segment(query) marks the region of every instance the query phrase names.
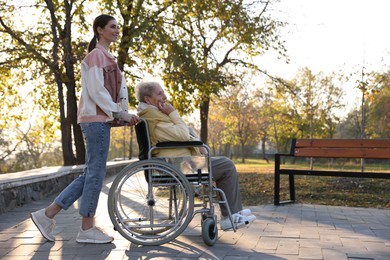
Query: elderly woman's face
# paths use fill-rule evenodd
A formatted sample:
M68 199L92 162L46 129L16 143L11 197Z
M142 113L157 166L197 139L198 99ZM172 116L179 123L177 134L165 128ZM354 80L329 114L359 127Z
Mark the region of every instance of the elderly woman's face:
M167 98L164 92L164 91L161 86L157 86L154 90L151 96L145 97L145 100L147 104L152 105L156 107L158 107L158 104L163 104L166 102Z

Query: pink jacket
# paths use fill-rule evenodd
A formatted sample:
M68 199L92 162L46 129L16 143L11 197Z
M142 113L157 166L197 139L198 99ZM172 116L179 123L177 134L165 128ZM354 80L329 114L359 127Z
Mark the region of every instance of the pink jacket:
M81 64L81 82L82 88L78 111L78 123L91 122L108 122L114 120L112 112L128 111L128 91L124 77L117 64L114 57L105 49L101 45L97 44L96 48L91 51L84 59Z

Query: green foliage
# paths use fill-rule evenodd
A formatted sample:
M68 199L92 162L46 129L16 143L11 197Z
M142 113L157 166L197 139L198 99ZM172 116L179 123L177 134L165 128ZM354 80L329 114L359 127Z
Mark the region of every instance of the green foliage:
M343 94L341 87L337 85L342 83L337 75L332 74L328 75L321 73L315 75L307 68L303 68L292 81L282 84L277 84L275 92L271 92L266 96L268 104L272 106L270 113L272 121L269 132L272 133L271 140L277 144L278 151L287 151L289 146L288 143L293 138L332 138L336 131L336 127L340 120L336 112L343 107L341 98Z
M370 139L377 138L390 138L390 74L389 70L384 72L377 72L363 73L362 80L359 81L357 86L361 92L361 104L351 111L338 127L338 136L354 138L360 138L363 136ZM364 120L363 117L363 112L364 114Z
M8 165L6 162L14 155L22 141L18 139L15 133L15 128L19 128L22 122L27 119L26 114L21 112L23 109L23 102L24 100L19 93L12 76L12 70L4 67L0 67L0 74L2 79L0 82L0 135L0 173L6 173L12 165ZM26 94L23 96L26 98Z
M58 152L58 147L44 146L58 138L58 129L62 131L62 149L69 149L63 159L64 163L74 162L72 147L82 144L81 135L73 138L71 132L77 130L76 117L76 103L80 85L79 67L92 33L91 24L96 12L108 13L116 17L121 26L122 36L119 42L113 46L119 65L124 71L129 86L148 75L157 76L163 79L174 104L181 114L187 114L199 109L201 122L201 136L203 140L209 123L209 142L215 154L228 154L239 146L243 155L260 140L274 143L278 151L288 151L290 138L303 137L332 138L340 119L336 111L342 109L340 81L338 75L313 74L308 68L302 69L298 75L289 82L274 78L252 61L272 49L278 51L281 58L288 60L279 30L284 25L267 14L272 1L187 1L160 0L86 1L32 1L30 5L19 6L13 2L0 0L0 36L2 43L0 47L0 96L1 158L15 156L16 148L24 149L30 144L30 156L39 151L52 150ZM373 73L367 73L359 85L365 98L366 123L365 129L368 138L389 138L389 91L389 73ZM348 129L350 135L359 137L362 130L361 110L357 109L350 114L341 128L337 129L339 135L343 129ZM272 80L267 90L257 85L258 91L252 98L246 91L252 86L244 81L245 75L264 74ZM114 134L112 153L113 158L119 156L124 147L130 145ZM129 87L129 98L131 105L136 106L133 88ZM16 128L20 130L19 137L4 130ZM26 154L19 153L18 158L25 158ZM212 107L209 122L209 103ZM31 20L23 18L31 14ZM31 124L22 124L31 119Z
M210 112L211 118L209 122L209 135L214 140L218 138L221 138L223 144L227 144L240 147L240 152L243 162L249 152L249 148L252 148L258 144L263 133L261 130L263 129L263 118L258 116L260 111L259 104L257 103L253 94L248 91L248 85L243 81L242 85L231 87L219 97L215 98ZM215 133L214 124L219 125L223 125L223 130L219 133Z
M50 1L36 1L23 4L14 2L0 1L0 7L2 14L0 21L0 36L3 41L9 43L0 47L0 63L6 68L12 68L15 73L11 76L20 89L28 85L34 90L28 94L32 99L31 111L44 111L43 123L48 136L46 140L50 139L50 134L61 126L62 135L64 163L71 164L75 162L71 142L75 141L78 159L83 160L83 142L80 130L76 123L76 93L81 85L75 82L79 80L79 74L73 67L79 63L83 55L79 47L87 46L82 39L85 33L85 18L90 10L84 6L91 1L64 2L48 0ZM77 24L77 30L72 31L72 24ZM51 119L61 123L52 125ZM55 127L51 132L46 130L50 127ZM74 138L69 134L73 128ZM30 18L25 20L26 16Z
M224 90L228 85L235 85L240 76L233 73L235 67L250 67L250 63L241 57L252 57L260 54L270 46L274 44L277 37L276 27L282 26L264 15L268 3L249 8L252 3L244 4L240 1L183 1L174 8L171 26L166 27L166 49L167 53L164 57L164 80L169 87L175 104L184 103L182 112L190 112L192 108L197 108L213 94L217 94ZM252 13L256 8L261 9L261 13ZM183 91L187 93L186 97L177 94ZM275 44L274 48L282 48L282 44ZM229 70L223 68L227 65L231 66ZM193 106L189 105L194 102Z
M26 74L13 77L18 86L24 86L27 82L34 87L30 94L37 107L32 111L45 111L44 127L59 127L58 123L50 126L50 119L60 122L64 163L71 164L75 162L71 143L74 141L78 157L83 151L81 133L76 123L76 94L80 87L78 66L84 54L87 43L84 37L90 29L91 20L89 14L96 10L113 14L121 24L123 36L114 49L118 54L118 65L123 69L130 84L149 73L156 75L155 71L161 71L174 103L182 113L188 113L201 106L202 111L202 120L208 116L208 103L212 95L235 83L238 75L230 71L234 67L255 67L249 61L251 56L260 54L271 47L282 49L282 44L278 42L277 28L281 25L264 15L269 2L260 3L256 1L245 3L238 1L173 1L166 0L148 1L101 1L101 5L92 1L76 1L72 2L52 0L46 1L38 0L25 5L7 1L0 1L0 8L2 12L0 19L0 36L4 44L0 48L0 62L4 68L15 68ZM130 89L130 104L135 105L132 87ZM30 15L32 19L23 19ZM242 59L249 55L248 59ZM73 130L73 136L69 133Z
M112 160L120 158L121 159L130 159L138 157L138 147L135 135L135 131L133 127L125 126L127 127L115 127L111 129L110 147L109 151L108 160Z
M0 111L0 129L5 129L10 125L14 125L15 122L18 127L19 122L23 120L23 117L20 111L20 103L23 101L19 95L18 90L15 86L15 82L13 81L11 73L11 69L5 68L0 67L0 73L1 77L0 86L0 104L1 102Z
M390 138L390 71L382 73L375 73L373 82L371 84L372 87L370 93L366 93L366 111L367 115L366 124L366 131L365 135L369 138Z
M266 160L266 143L270 142L275 145L276 151L283 152L289 151L292 138L307 138L311 136L319 138L332 138L335 134L340 119L337 115L337 110L342 109L342 90L337 84L341 84L339 77L333 74L325 75L321 73L313 75L309 69L304 69L294 79L284 85L273 82L269 85L263 86L256 84L256 91L249 91L251 84L242 79L242 85L228 88L222 95L215 97L210 112L209 130L210 146L215 153L230 155L230 152L225 148L234 149L235 145L241 147L239 153L243 158L261 142L262 146L263 156Z
M155 36L154 40L146 41L142 43L147 51L143 53L146 59L145 64L150 68L162 68L162 77L175 106L181 113L186 114L199 108L201 113L201 139L207 142L207 124L209 104L212 95L218 94L230 85L236 85L242 73L248 70L260 70L250 61L253 56L260 55L271 47L284 52L283 44L278 37L278 28L283 25L266 16L266 12L269 2L247 1L249 2L235 1L186 1L168 2L163 7L169 6L159 15L155 16L154 22L158 29L154 28L150 35ZM158 4L155 9L159 10Z

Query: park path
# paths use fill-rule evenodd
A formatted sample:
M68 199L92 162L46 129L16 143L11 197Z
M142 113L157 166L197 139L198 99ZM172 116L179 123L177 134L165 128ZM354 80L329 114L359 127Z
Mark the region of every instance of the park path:
M342 207L304 204L290 204L282 206L266 205L261 205L250 207L257 218L254 222L235 232L219 232L219 238L216 244L210 248L203 243L200 233L200 220L197 216L182 235L172 242L159 246L140 246L129 242L114 230L108 215L106 205L108 190L113 180L114 176L107 178L100 199L96 224L115 236L114 243L101 245L81 244L76 243L75 239L81 222L77 209L77 203L68 210L60 213L56 219L57 223L55 231L56 242L47 242L35 227L29 217L30 212L37 210L48 205L54 197L31 203L0 215L0 260L39 259L158 259L217 259L230 260L263 259L321 259L338 260L349 259L353 260L362 259L390 259L390 210L386 209Z

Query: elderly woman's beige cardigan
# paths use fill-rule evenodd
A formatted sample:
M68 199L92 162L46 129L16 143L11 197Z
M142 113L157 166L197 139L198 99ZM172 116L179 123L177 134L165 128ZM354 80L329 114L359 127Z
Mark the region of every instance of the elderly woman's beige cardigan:
M159 142L172 141L183 141L198 140L191 135L188 127L176 110L169 114L169 116L160 111L157 107L141 102L138 107L138 115L143 118L147 120L149 128L149 132L151 140L151 145L154 146ZM161 149L157 151L153 155L157 157L181 157L195 155L199 154L197 149L176 148L174 149Z

